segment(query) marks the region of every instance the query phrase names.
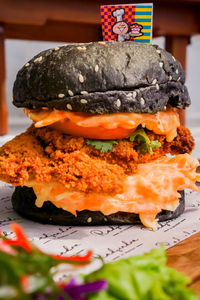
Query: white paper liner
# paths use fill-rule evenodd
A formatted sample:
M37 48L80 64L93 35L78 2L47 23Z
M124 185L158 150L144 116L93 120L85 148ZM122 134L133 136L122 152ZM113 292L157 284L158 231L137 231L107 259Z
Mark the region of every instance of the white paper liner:
M11 198L14 188L7 184L0 182L0 226L4 234L10 237L14 237L12 232L9 226L10 222L16 222L22 225L27 235L32 242L45 252L50 253L65 255L83 254L89 249L93 250L95 256L102 256L106 262L150 251L153 248L158 248L162 242L166 248L171 247L192 235L200 231L200 193L188 190L186 190L186 208L184 213L176 219L160 223L159 227L157 231L152 231L145 228L141 225L95 226L80 227L68 226L46 225L27 220L21 217L12 209Z

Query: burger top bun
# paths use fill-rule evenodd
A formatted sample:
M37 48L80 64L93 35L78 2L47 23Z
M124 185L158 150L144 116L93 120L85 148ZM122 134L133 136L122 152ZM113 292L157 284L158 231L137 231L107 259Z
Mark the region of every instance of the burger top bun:
M172 55L156 46L133 42L113 42L96 42L84 44L72 44L47 50L40 53L32 59L18 72L13 91L13 103L18 107L36 108L47 107L51 109L68 110L76 112L82 112L100 114L122 112L130 112L153 113L166 109L166 105L169 104L174 107L183 108L190 105L190 101L187 89L184 84L185 80L184 72L180 64Z

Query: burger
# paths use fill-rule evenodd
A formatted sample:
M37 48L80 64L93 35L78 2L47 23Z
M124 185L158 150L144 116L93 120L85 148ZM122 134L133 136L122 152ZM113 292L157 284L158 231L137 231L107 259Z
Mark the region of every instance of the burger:
M96 42L84 44L72 44L43 51L24 65L17 75L13 91L13 102L15 106L24 108L25 114L34 122L26 132L21 134L0 148L0 179L16 187L12 197L13 207L20 215L39 222L66 225L134 224L141 221L146 227L157 228L157 222L177 217L184 211L184 188L200 191L195 182L200 180L196 172L198 161L189 154L194 146L194 140L187 128L181 126L177 109L184 109L191 104L186 86L184 72L180 64L172 55L156 46L132 42Z

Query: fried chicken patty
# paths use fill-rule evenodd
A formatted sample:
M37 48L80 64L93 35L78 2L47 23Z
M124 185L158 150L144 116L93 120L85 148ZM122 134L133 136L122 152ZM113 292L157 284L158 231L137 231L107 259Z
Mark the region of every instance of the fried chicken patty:
M161 143L161 147L154 150L154 154L145 153L141 155L137 142L131 142L125 139L119 140L117 145L114 145L113 150L106 153L102 153L86 144L86 138L70 136L51 129L48 127L37 129L32 125L26 132L21 134L0 148L0 179L14 185L24 186L27 181L33 179L39 182L48 182L52 180L62 183L69 189L74 189L85 192L93 191L107 193L118 193L122 191L123 185L123 180L128 175L132 174L136 171L138 163L145 163L156 159L168 153L175 154L190 153L194 146L194 140L188 129L182 126L177 129L177 137L171 142L167 142L164 135L158 135L146 129L146 133L150 140L157 140Z

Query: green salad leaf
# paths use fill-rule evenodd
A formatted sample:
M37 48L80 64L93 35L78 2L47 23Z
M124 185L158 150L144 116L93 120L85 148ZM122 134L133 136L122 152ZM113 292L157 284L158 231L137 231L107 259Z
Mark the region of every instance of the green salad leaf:
M141 128L139 128L133 132L129 137L129 139L132 143L134 141L139 143L139 146L141 153L145 153L147 151L151 154L153 154L153 149L157 149L157 148L161 147L161 143L157 140L152 141L150 140L145 132L145 130Z
M88 300L164 300L198 300L196 293L186 286L192 282L189 278L175 270L166 266L166 254L164 248L162 247L159 249L154 249L149 253L128 258L105 264L98 270L89 274L84 277L85 282L104 279L108 280L108 290L99 292L88 295Z
M70 300L72 299L69 293L64 289L66 284L64 281L62 286L54 281L54 276L56 273L56 267L62 263L73 264L82 264L89 263L92 254L89 250L85 256L65 256L50 254L46 254L29 242L25 234L19 224L12 222L10 226L15 234L15 239L10 239L0 233L0 300L31 300L35 299L50 300L60 299L65 300ZM104 289L105 285L104 281L96 286L94 285L94 290ZM73 287L78 288L74 282Z
M93 147L103 153L108 153L106 152L111 151L113 150L113 146L118 144L118 141L114 140L91 140L87 139L86 142L86 144L92 147Z
M157 148L161 147L161 143L157 140L153 140L153 141L150 140L145 132L145 130L141 128L139 128L135 130L128 138L131 142L136 142L139 144L139 148L141 152L141 153L145 153L147 150L150 154L154 154L153 149L157 149ZM86 142L86 144L92 147L93 147L103 153L107 153L108 151L112 151L114 146L118 144L118 141L116 140L93 140L87 139Z
M58 262L51 257L47 255L42 253L37 249L33 249L33 252L31 254L24 249L18 248L19 251L15 255L11 255L7 253L0 251L0 262L1 266L0 275L0 299L6 300L7 299L22 300L26 300L33 299L31 295L35 293L44 292L46 288L51 287L52 295L55 295L59 290L58 286L54 282L52 275L50 271L52 267L58 265ZM22 288L21 283L22 278L28 275L27 279L29 283L26 294Z

